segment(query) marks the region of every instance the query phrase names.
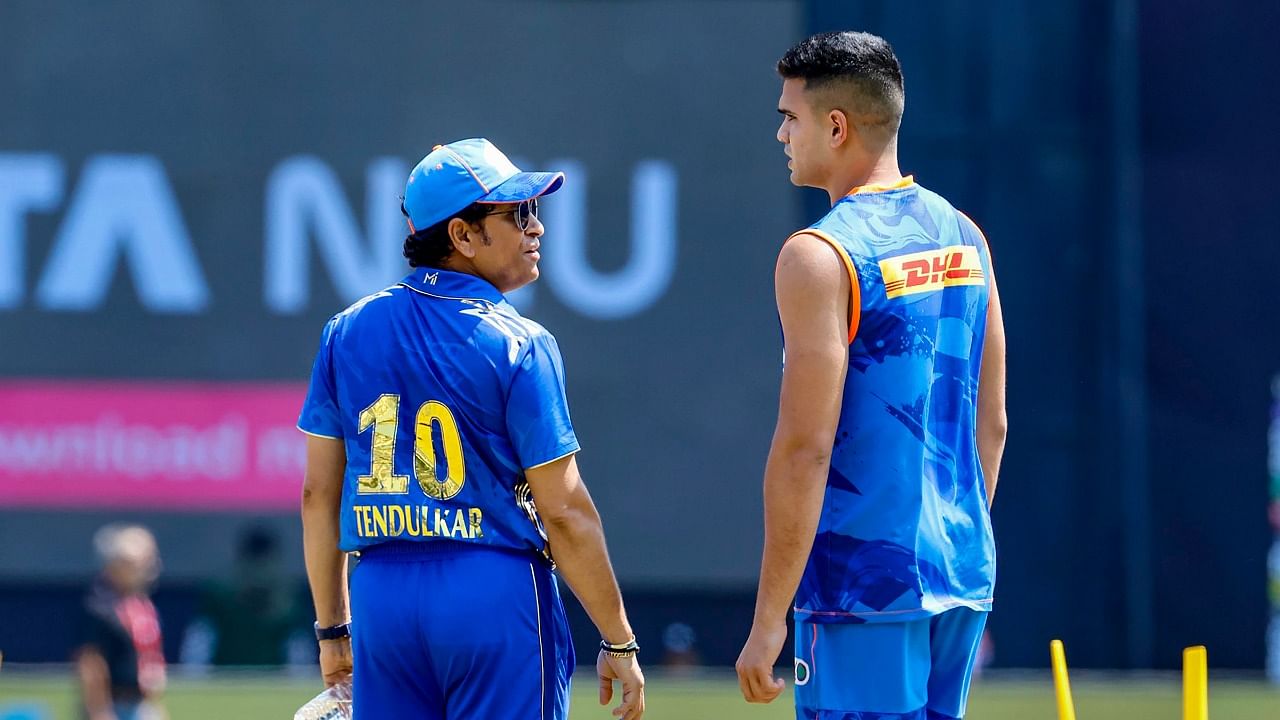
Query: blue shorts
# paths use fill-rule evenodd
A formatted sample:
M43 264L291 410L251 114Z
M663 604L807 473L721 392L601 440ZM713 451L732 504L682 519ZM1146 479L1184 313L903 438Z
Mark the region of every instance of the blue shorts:
M928 618L902 623L822 624L800 621L796 623L795 691L796 717L805 720L945 720L964 717L972 671L988 613L959 608Z
M164 717L156 705L148 701L113 701L113 710L115 714L116 720L157 720ZM31 717L38 717L34 713Z
M425 542L391 542L365 550L351 577L353 660L353 715L364 718L412 718L426 720L497 718L516 720L564 720L568 719L569 686L575 660L564 611L553 573L536 555L444 541Z

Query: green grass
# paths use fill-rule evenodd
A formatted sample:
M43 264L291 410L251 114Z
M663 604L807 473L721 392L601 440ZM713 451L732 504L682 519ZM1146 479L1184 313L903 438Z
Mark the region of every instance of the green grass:
M204 680L174 679L166 700L172 720L267 720L291 718L294 711L319 690L317 681L272 675L268 677L238 676ZM789 693L768 707L747 705L740 699L733 677L719 674L695 679L664 676L651 672L646 718L657 720L788 720L793 717ZM1079 720L1174 720L1181 717L1180 689L1176 675L1162 679L1123 680L1117 679L1072 678L1077 714ZM1056 720L1051 684L1046 671L1041 678L976 681L967 717L973 720ZM7 670L0 672L0 718L8 705L34 703L47 707L51 720L77 720L75 687L68 675ZM1216 720L1274 720L1280 717L1280 692L1259 682L1210 680L1210 717ZM579 675L573 699L573 720L610 720L610 714L595 703L592 678Z

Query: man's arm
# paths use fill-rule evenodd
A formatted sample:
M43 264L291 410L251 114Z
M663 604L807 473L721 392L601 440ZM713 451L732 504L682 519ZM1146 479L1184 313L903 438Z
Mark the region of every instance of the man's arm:
M97 646L85 645L77 651L75 661L79 681L86 713L90 720L114 720L115 716L112 704L109 670L106 661Z
M538 512L544 523L550 546L561 575L577 597L605 640L612 644L624 644L634 638L607 552L601 520L578 470L575 457L569 456L525 471ZM624 720L637 720L644 712L644 679L635 657L617 658L601 652L597 662L601 704L608 704L613 694L613 679L622 681L622 703L613 713Z
M984 473L988 507L992 505L997 485L999 471L1007 433L1005 336L998 291L993 273L990 282L990 294L983 354L980 370L976 436L980 462Z
M802 234L788 241L781 251L775 277L776 296L786 352L778 418L766 466L764 480L765 542L755 614L750 636L736 665L742 690L748 702L770 702L786 685L771 674L787 635L786 618L813 544L821 512L848 361L850 279L841 259L830 245L815 236Z
M306 463L301 508L303 526L305 563L316 612L317 623L323 628L348 622L350 617L347 582L347 555L338 549L340 534L339 516L346 459L342 440L307 435ZM342 680L352 670L350 639L320 641L320 661L322 674L327 685L331 686Z

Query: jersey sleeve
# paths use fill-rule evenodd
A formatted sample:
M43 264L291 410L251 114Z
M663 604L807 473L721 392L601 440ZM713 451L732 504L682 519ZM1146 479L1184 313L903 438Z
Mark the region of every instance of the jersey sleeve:
M506 405L506 422L508 434L521 466L526 469L543 465L573 453L580 448L573 429L567 403L563 363L557 343L550 334L541 333L532 337L515 367Z
M343 436L332 363L332 344L336 320L331 320L325 327L313 365L308 392L301 411L297 427L304 432L311 435L339 439Z

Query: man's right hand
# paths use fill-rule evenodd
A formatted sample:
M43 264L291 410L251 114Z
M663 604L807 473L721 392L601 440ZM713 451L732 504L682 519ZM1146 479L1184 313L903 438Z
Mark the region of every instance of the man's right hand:
M349 637L333 640L325 640L319 641L319 660L323 679L327 688L331 687L350 677L353 665L352 658L351 640Z
M754 623L748 639L735 666L744 698L751 703L770 703L785 690L785 682L774 676L773 672L775 664L781 653L787 637L786 621L772 623Z
M606 706L611 700L614 692L613 681L618 680L622 685L622 703L612 711L613 715L624 720L640 720L645 710L644 695L644 677L635 655L627 657L615 657L602 651L598 654L597 669L599 680L599 703Z

